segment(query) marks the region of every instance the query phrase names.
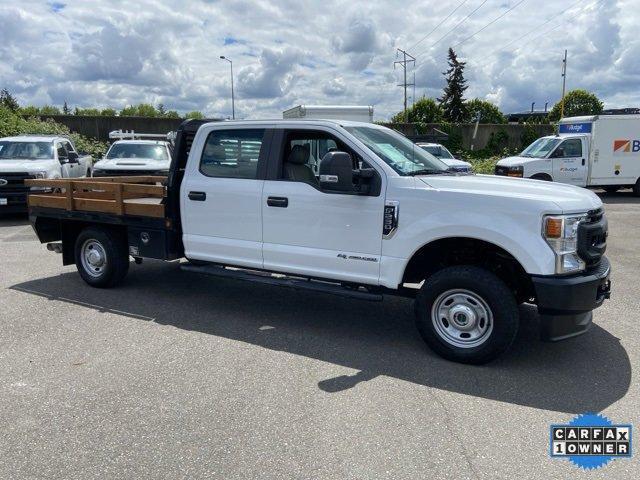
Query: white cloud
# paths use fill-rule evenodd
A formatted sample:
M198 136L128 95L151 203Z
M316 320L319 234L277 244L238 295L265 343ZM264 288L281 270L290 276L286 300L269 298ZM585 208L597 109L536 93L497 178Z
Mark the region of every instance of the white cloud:
M515 4L517 0L490 0L455 30L451 29L480 3L466 4L419 44L411 48L452 11L456 4L434 0L414 2L408 15L406 1L364 2L296 0L191 0L184 9L167 0L140 0L134 4L122 0L46 2L39 0L23 0L0 8L0 87L8 87L22 103L48 103L121 108L127 104L142 102L162 103L180 111L199 109L212 116L227 116L231 112L229 65L218 57L222 54L234 60L237 117L279 117L282 110L298 103L374 104L377 118L387 118L402 107L401 71L393 68L396 47L407 48L418 57L415 70L416 95L440 96L448 47L468 37ZM640 105L640 38L636 33L640 12L636 0L586 0L560 16L555 15L575 3L571 0L552 2L524 2L495 23L455 49L467 62L468 96L485 98L498 103L504 111L525 110L535 101L538 108L558 100L561 85L560 62L565 47L569 52L567 87L593 90L611 107ZM518 41L530 29L532 33Z

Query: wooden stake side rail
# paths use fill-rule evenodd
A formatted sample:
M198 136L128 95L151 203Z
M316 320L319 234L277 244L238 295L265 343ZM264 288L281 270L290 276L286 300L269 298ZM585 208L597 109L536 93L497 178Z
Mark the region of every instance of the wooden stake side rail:
M34 193L28 195L28 206L33 207L41 207L79 211L101 212L120 215L144 216L148 217L165 218L165 209L162 201L166 196L166 186L156 184L166 182L166 177L146 176L131 176L129 177L102 177L72 180L68 179L33 179L25 180L26 186L42 187L52 189L50 193Z

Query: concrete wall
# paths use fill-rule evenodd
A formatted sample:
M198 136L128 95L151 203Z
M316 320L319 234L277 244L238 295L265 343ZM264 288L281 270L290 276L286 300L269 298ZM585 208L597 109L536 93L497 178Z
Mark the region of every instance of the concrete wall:
M163 134L177 129L183 120L181 119L142 117L119 117L97 116L53 115L47 115L39 117L42 119L51 119L58 123L65 125L73 132L104 141L108 140L108 135L111 131L120 129L125 130L131 130L141 133L152 133Z
M478 131L475 140L472 140L475 124L462 124L452 127L461 134L463 148L470 149L473 142L475 150L480 150L486 147L492 134L496 134L501 131L504 131L508 137L507 147L511 148L520 149L526 147L522 141L522 137L525 132L525 125L519 124L479 124ZM414 139L420 137L415 124L387 124L385 125L402 132L410 138ZM554 129L553 125L543 124L533 124L528 126L534 129L538 137L548 135L553 133ZM446 130L441 124L426 124L426 128L429 132L434 128L441 130Z

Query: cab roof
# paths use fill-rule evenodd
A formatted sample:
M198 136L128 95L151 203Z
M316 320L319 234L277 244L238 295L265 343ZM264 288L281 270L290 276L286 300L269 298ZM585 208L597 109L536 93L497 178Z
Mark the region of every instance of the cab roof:
M20 136L15 136L0 138L0 141L11 141L18 142L22 141L43 142L68 141L70 141L69 137L62 136L40 135L18 135Z

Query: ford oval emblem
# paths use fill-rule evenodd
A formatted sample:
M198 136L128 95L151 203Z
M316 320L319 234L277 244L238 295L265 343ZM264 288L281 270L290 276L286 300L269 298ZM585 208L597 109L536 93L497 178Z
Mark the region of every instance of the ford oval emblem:
M9 183L8 182L6 179L0 178L0 186L5 186Z

